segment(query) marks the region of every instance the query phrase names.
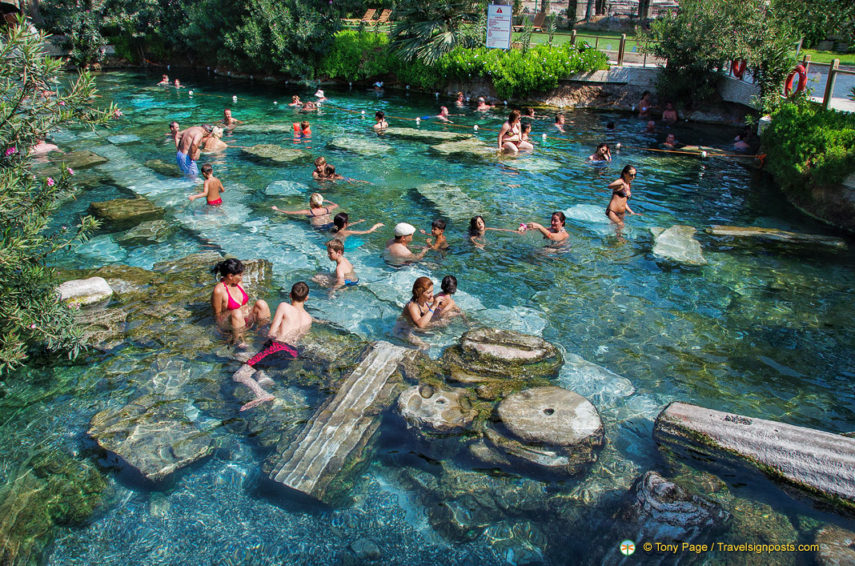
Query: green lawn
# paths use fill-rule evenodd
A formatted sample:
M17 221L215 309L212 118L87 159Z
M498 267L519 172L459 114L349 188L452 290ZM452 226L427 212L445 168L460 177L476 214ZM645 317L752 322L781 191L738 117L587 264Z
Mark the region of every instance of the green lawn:
M830 64L834 58L839 59L841 65L855 65L855 53L840 53L829 51L818 51L811 49L803 49L802 48L800 58L807 53L811 56L811 62L824 63Z
M577 42L585 41L592 46L596 45L598 49L617 51L620 43L620 33L614 32L599 32L579 31L577 34ZM569 42L571 38L571 34L563 30L560 32L556 32L553 38L553 45L562 45ZM532 44L544 44L548 43L549 37L549 33L542 33L536 32L532 34ZM626 50L630 52L637 47L638 42L635 39L634 35L627 34ZM513 41L519 41L522 33L514 33L513 37Z

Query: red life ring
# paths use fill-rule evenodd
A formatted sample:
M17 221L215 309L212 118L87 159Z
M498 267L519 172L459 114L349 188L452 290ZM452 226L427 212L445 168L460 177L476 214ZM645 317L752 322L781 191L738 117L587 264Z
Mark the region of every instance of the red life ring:
M788 97L792 94L794 80L797 74L798 76L798 82L795 90L795 94L801 93L805 90L807 81L806 71L803 65L799 64L795 68L787 77L784 88L784 95Z
M737 79L741 79L747 68L747 62L744 60L733 60L731 66L731 70L733 74Z

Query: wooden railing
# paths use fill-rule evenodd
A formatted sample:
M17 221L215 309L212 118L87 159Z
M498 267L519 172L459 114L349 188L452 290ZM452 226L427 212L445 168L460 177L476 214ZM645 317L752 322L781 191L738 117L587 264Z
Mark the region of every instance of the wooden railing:
M839 69L840 61L839 59L834 59L829 69L829 71L822 103L822 107L824 110L828 110L830 105L831 99L833 96L834 85L838 74L855 75L855 71L852 71Z

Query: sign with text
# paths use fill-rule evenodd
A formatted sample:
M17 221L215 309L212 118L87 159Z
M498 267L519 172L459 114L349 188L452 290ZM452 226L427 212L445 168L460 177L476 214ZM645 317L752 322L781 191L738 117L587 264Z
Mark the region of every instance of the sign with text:
M488 8L486 48L494 48L509 49L511 45L513 6L490 4Z

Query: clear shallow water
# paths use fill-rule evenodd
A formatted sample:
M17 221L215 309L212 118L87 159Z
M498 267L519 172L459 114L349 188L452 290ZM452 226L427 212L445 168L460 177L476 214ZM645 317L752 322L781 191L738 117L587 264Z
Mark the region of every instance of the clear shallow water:
M837 432L855 431L852 289L855 284L855 256L842 253L722 244L701 232L709 224L755 225L827 234L828 230L791 209L777 192L748 169L728 159L702 160L624 149L607 168L584 163L601 139L633 148L656 145L666 133L643 134L643 122L619 114L568 112L569 134L553 135L548 117L534 121L535 155L480 164L435 157L419 142L383 139L392 148L387 155L366 157L326 146L342 135L377 141L370 129L375 109L384 109L392 126L415 126L408 118L437 113L434 98L327 90L332 105L309 117L314 135L297 146L334 163L339 173L366 182L320 186L311 179L311 164L272 168L247 161L237 146L207 159L227 189L221 210L186 201L193 183L164 177L142 165L151 158L173 164L172 142L165 137L169 120L178 119L182 126L219 120L225 106L246 123L224 137L229 145L295 144L289 134L252 132L258 124L288 124L305 118L286 105L294 92L309 100L311 93L204 79L185 81L196 93L151 87L156 78L118 72L98 79L101 95L122 107L126 117L112 132L60 132L55 139L64 149L91 149L111 162L78 175L90 188L65 206L53 225L72 224L91 202L140 193L164 208L177 229L161 244L122 244L121 233L101 232L77 250L57 259L61 267L82 268L114 263L149 268L156 262L214 249L243 258L264 257L274 264L275 288L288 289L293 282L330 269L320 235L303 220L274 214L269 207L305 208L310 192L320 189L354 218L387 224L348 253L364 285L331 298L313 285L312 312L368 339L387 339L416 276L458 276L458 304L478 323L532 333L630 380L636 392L620 391L616 381L593 388L563 371L557 382L591 397L606 423L608 443L599 466L580 479L555 486L523 478L495 479L536 491L559 490L578 503L573 537L536 513L520 513L550 539L549 561L564 562L569 551L585 553L586 530L614 510L609 506L637 475L661 464L650 434L654 418L667 402L675 400ZM171 486L157 492L116 478L110 502L88 526L60 531L49 563L312 563L333 561L355 540L369 536L380 545L384 563L516 563L520 550L494 531L463 544L439 536L427 523L430 504L420 500L399 471L426 467L407 453L418 451L387 422L377 458L354 489L354 506L329 511L271 499L257 490L259 469L267 453L225 427L215 428L221 447L214 457L180 475ZM95 365L32 370L4 396L0 423L11 469L24 460L31 445L59 448L86 458L84 435L93 413L134 397L150 377L143 371L157 351L126 349ZM489 227L515 228L522 221L548 222L552 210L566 211L571 250L545 254L540 236L491 233L485 249L472 248L465 240L465 210L452 219L447 232L452 251L413 266L391 268L380 254L395 222L406 221L426 230L440 211L413 189L436 180L453 184L481 205ZM654 258L649 226L695 225L709 265L683 268ZM631 207L644 215L629 218L624 238L617 238L603 213L609 194L603 189L627 163L638 168ZM754 487L738 488L741 496L769 503L790 518L815 513L803 505ZM469 111L452 119L466 132L479 123L479 136L491 144L505 112L482 115ZM734 131L676 126L681 143L726 146ZM221 362L188 351L183 362L197 371L216 372L230 389L229 370ZM457 324L427 338L434 356L458 338L465 328ZM299 196L267 197L263 191L271 182L289 180ZM304 390L298 413L304 421L324 395ZM114 146L104 138L111 134L136 134L142 142ZM218 421L201 410L194 420L212 426ZM457 471L474 484L482 479L464 466ZM286 298L282 293L264 298L273 305ZM750 481L738 476L729 479L734 487ZM604 130L607 121L616 121L615 132ZM426 119L421 129L441 129Z

